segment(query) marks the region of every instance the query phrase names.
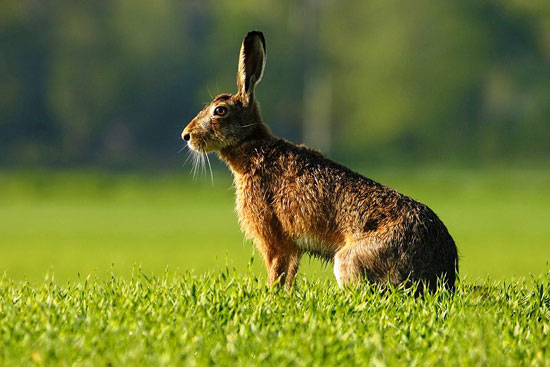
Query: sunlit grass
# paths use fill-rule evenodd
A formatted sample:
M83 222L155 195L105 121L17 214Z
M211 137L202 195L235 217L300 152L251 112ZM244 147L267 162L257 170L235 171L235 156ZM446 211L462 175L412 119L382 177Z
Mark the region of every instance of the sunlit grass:
M0 279L0 365L13 366L342 366L360 365L409 366L518 366L523 365L546 366L550 360L550 273L543 274L530 284L520 281L506 282L460 283L454 296L442 290L419 299L402 290L384 292L365 286L343 292L327 279L300 279L297 287L290 293L270 289L252 273L237 274L228 269L199 275L186 272L149 275L137 270L127 279L112 275L103 280L95 278L82 278L60 285L49 278L35 285L6 278Z

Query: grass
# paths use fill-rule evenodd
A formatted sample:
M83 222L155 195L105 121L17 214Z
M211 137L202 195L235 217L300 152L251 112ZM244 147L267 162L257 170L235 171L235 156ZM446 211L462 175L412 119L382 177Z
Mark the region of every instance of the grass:
M233 193L228 175L216 174L216 184L187 181L187 176L58 172L0 172L0 269L5 274L0 279L0 366L330 366L334 365L413 366L550 366L550 272L547 262L550 257L550 227L548 223L550 172L521 170L499 171L374 171L368 175L428 204L444 219L461 252L461 280L454 297L443 291L417 299L401 289L383 293L367 285L346 292L338 290L329 267L321 267L317 261L304 261L295 289L289 294L266 287L263 265L256 261L250 264L252 245L242 239L233 209Z
M454 297L444 291L417 299L400 289L383 293L367 286L343 292L327 279L300 279L297 289L290 293L270 289L251 272L239 274L227 269L200 275L185 273L149 276L137 270L127 280L113 275L108 280L82 279L61 285L49 278L35 286L4 277L0 282L0 365L7 366L333 366L369 365L378 366L550 366L550 272L530 282L488 283L477 286L461 282Z

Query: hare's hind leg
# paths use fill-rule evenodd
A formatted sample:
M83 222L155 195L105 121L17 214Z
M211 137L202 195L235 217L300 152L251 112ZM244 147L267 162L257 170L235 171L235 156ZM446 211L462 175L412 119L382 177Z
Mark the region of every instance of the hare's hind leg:
M334 258L334 273L339 287L342 288L346 287L354 283L357 283L361 278L361 268L359 259L356 252L354 248L344 248L337 252Z
M399 283L398 275L391 263L395 263L394 254L386 247L381 245L375 241L368 241L367 240L350 243L336 253L334 260L334 271L339 287L343 288L363 280L367 280L374 283L381 283L390 282L395 284Z

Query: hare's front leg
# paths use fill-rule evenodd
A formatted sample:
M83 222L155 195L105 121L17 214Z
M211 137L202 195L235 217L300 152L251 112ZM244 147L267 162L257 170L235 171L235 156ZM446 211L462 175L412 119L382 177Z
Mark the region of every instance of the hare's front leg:
M299 263L301 258L301 252L297 250L291 252L288 258L288 262L287 266L285 284L285 288L288 292L292 286L299 267Z
M265 262L268 274L268 282L270 286L279 280L279 285L285 285L285 290L290 290L297 272L301 255L300 251L289 241L285 241L276 243L265 241L261 241L261 246L258 246Z

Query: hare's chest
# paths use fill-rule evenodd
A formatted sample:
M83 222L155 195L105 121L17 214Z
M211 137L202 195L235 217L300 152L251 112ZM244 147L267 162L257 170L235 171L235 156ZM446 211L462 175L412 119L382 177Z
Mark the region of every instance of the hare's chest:
M337 247L335 244L328 242L324 242L318 239L308 236L300 236L295 241L296 246L303 252L315 257L321 258L327 260L331 260L334 256Z
M269 231L269 227L273 217L270 207L266 198L267 196L259 184L252 179L235 180L236 192L236 211L238 215L240 225L247 238L254 238L260 236L265 232Z

